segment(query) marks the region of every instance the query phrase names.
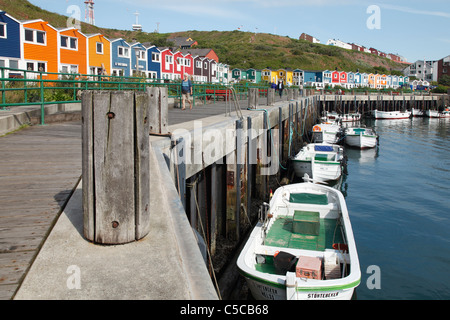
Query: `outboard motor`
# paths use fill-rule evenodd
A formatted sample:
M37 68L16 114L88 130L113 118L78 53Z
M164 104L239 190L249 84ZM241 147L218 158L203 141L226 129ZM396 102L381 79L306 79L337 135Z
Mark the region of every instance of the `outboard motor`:
M259 212L258 216L260 221L263 222L267 219L268 211L269 213L270 205L268 203L264 202L263 203L259 208Z

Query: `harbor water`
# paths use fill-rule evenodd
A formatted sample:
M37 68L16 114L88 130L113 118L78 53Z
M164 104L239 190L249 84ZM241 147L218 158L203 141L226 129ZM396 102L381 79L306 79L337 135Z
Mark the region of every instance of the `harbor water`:
M355 292L357 300L389 299L423 299L427 300L450 299L450 199L450 119L413 118L402 120L367 120L366 125L374 127L380 137L378 149L361 150L346 148L348 158L347 173L341 187L346 199L359 256L362 276L360 285Z

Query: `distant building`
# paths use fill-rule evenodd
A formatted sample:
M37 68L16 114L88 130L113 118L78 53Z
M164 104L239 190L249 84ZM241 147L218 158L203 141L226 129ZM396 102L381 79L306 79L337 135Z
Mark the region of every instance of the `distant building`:
M22 64L22 50L21 29L21 23L13 17L2 11L0 11L0 67L5 67L15 69L25 68ZM7 70L5 76L8 77L10 72Z
M198 45L197 41L196 41L189 37L188 38L184 37L177 37L175 38L171 38L167 40L173 43L174 43L175 48L183 50L184 49L188 49L192 48L197 45Z
M104 75L111 74L111 43L104 35L100 34L87 34L87 43L88 65L88 73L91 75Z
M349 50L352 50L352 45L349 44L345 42L338 40L334 39L330 39L327 41L327 45L339 47Z
M387 58L391 59L393 61L397 62L401 62L400 57L401 56L399 56L391 53L387 55Z
M419 60L413 63L403 70L404 75L408 77L415 77L420 80L433 81L438 81L438 73L436 72L438 68L438 61L429 61Z
M303 70L301 69L297 69L293 70L293 84L294 86L298 86L303 85Z
M365 48L364 46L353 43L350 45L352 46L352 50L360 52L365 52Z
M450 55L448 56L443 58L437 61L436 71L437 75L437 80L435 81L439 81L443 76L450 76Z
M304 40L308 41L312 43L321 43L319 42L321 41L316 38L305 33L302 33L300 37L299 36L299 40Z
M184 49L180 51L184 52L182 53L185 54L189 53L193 56L199 56L214 60L218 63L219 61L219 59L216 53L211 49Z
M112 71L112 75L117 76L124 76L128 77L131 76L131 52L130 45L122 38L117 39L111 39L111 55Z
M370 53L371 53L378 56L379 55L379 51L378 50L374 48L371 48L369 49Z

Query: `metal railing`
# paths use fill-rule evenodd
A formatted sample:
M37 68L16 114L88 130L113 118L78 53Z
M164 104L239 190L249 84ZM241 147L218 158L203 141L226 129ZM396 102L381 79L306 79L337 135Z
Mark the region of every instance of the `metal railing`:
M168 88L169 98L178 99L181 106L181 80L154 79L143 77L132 77L101 75L89 75L69 73L55 73L40 71L35 71L0 67L0 110L8 110L15 106L41 106L41 124L44 124L44 105L67 103L81 103L81 90L112 90L117 91L130 90L145 91L148 86L164 86ZM193 103L199 100L216 102L224 98L223 90L229 90L232 86L235 98L246 99L249 87L260 87L260 95L267 95L267 85L245 83L240 84L199 83L193 82Z

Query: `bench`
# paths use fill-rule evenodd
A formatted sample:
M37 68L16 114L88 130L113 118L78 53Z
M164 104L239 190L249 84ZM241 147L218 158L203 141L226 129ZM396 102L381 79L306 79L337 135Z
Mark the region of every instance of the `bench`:
M205 90L206 98L209 100L213 98L222 98L225 99L223 100L228 99L228 101L231 94L231 90L227 89L207 89Z

